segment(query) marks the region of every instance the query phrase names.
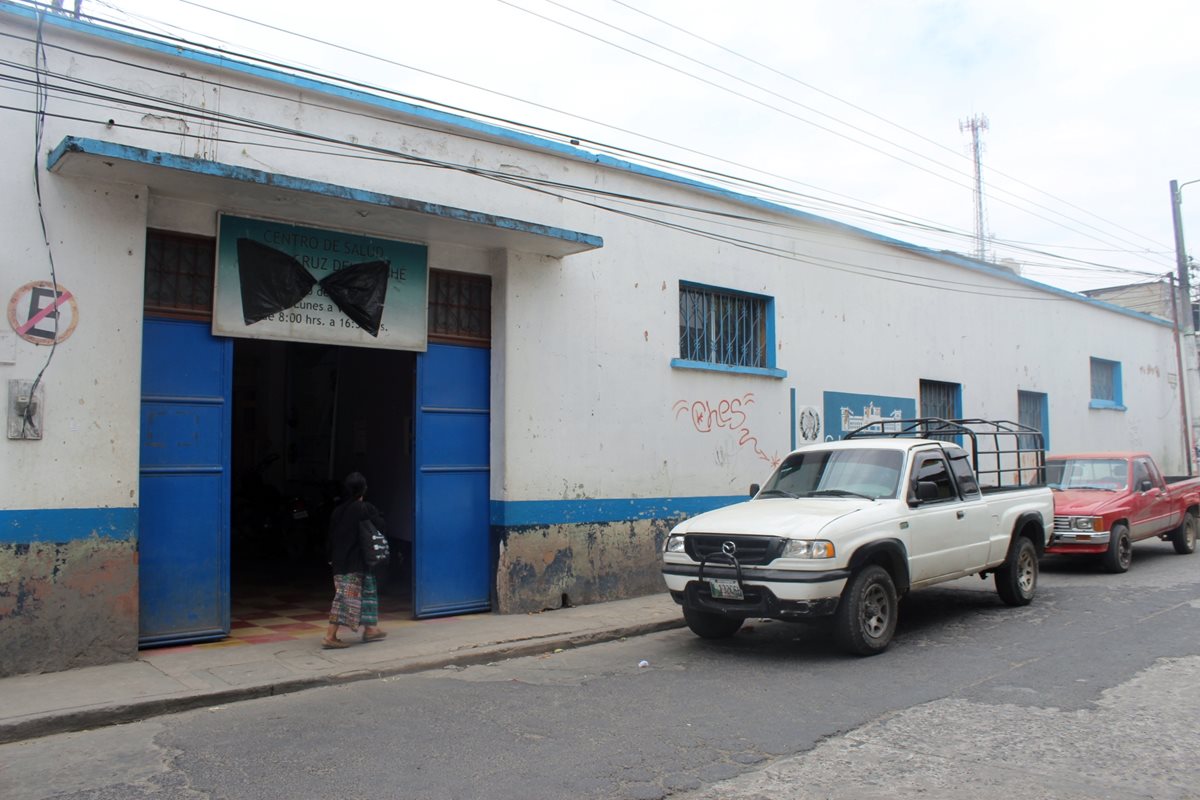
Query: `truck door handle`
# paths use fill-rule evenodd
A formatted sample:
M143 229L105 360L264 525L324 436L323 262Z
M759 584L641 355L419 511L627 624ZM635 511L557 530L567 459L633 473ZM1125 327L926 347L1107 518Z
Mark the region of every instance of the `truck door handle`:
M965 515L965 511L959 509L956 513L956 517L959 519L963 519Z

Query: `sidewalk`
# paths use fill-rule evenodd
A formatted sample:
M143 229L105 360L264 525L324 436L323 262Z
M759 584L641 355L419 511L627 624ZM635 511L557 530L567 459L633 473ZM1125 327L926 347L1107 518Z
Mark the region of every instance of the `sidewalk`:
M415 620L389 625L387 639L340 650L322 650L320 634L292 641L225 647L197 647L142 651L136 661L53 673L0 679L0 743L139 720L153 716L311 688L457 665L468 665L608 641L683 626L682 613L666 592L645 597L522 615L479 614L428 620Z

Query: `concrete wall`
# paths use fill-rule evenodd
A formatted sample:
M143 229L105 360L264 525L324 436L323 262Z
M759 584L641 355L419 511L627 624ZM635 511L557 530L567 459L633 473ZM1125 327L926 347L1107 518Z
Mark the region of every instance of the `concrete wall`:
M572 147L281 76L274 79L157 46L128 46L85 25L54 21L46 27L48 69L346 143L367 144L399 155L360 160L313 140L290 140L169 110L94 108L54 94L37 163L68 134L481 212L603 237L603 248L561 258L407 230L405 237L428 246L430 267L491 274L493 281L492 500L498 610L522 611L633 595L659 589L656 550L674 520L744 495L749 483L763 480L796 439L794 408L823 410L827 391L914 398L922 379L960 383L965 415L1016 419L1018 390L1047 393L1054 450L1145 449L1155 454L1167 472L1183 472L1175 360L1169 327L1018 278L1005 271L919 250L759 201L681 182ZM74 549L104 550L104 584L90 594L59 585L64 597L95 606L105 619L105 658L127 655L136 636L136 613L127 602L136 579L135 524L113 543L91 533L114 508L136 514L143 252L146 227L213 235L218 211L319 225L349 201L329 197L263 196L181 175L155 188L42 173L43 200L58 280L78 297L80 325L45 372L46 438L39 442L0 440L0 482L16 489L2 501L12 527L0 540L0 651L35 645L8 632L66 618L71 640L91 641L90 620L3 598L35 596L22 587L57 579L46 558L93 569ZM776 376L672 367L678 355L680 280L769 296L774 302ZM50 273L29 173L35 160L32 115L1 114L0 214L7 247L0 259L0 285L7 292ZM5 332L0 337L0 378L32 378L45 365L48 351ZM1090 407L1090 357L1121 362L1125 410ZM30 513L73 509L96 523L35 539L20 532ZM0 27L31 40L0 40L0 58L33 65L32 23L0 5ZM636 207L638 215L699 229L703 236L632 218L601 191L759 219L733 219L659 205ZM537 192L443 165L583 187L583 191ZM349 229L396 237L377 209L356 208ZM33 96L4 89L2 103L32 110ZM69 663L44 657L8 668L41 669Z
M0 287L6 304L27 282L51 280L51 253L58 283L75 297L78 318L72 335L53 349L21 339L6 320L0 330L0 390L6 412L9 380L32 380L42 373L44 428L41 441L0 438L0 560L0 675L95 664L133 656L136 651L138 609L136 548L141 300L147 193L137 186L53 180L43 171L45 154L34 151L34 115L8 111L0 115L0 138L6 143L0 173L0 217L5 245L0 260ZM32 65L34 47L28 42L5 40L3 58ZM33 110L33 94L6 90L4 104ZM41 199L50 248L44 240L33 178L35 160L41 170ZM18 308L22 321L28 308Z
M104 511L72 510L0 511L0 676L94 665L132 658L137 650L138 599L136 573L136 514L126 508Z
M658 557L668 532L678 520L630 520L589 524L560 524L510 527L503 532L503 559L496 580L497 610L503 613L526 613L648 594L662 590L662 579L658 567Z

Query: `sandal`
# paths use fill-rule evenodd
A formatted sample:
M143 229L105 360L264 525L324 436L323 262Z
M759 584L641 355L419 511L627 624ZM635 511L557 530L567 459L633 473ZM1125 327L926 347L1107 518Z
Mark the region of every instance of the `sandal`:
M387 636L387 632L381 630L371 634L363 632L363 642L371 642L383 639Z
M324 639L322 643L323 649L343 649L349 647L350 643L334 638L336 639Z

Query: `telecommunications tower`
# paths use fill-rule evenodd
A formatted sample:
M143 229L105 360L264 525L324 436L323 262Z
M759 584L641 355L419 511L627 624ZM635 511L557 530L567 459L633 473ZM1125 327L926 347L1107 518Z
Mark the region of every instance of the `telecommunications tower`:
M968 119L960 121L960 132L970 131L972 140L972 152L975 175L975 184L974 195L976 258L981 261L986 259L986 236L982 173L982 157L983 146L981 139L981 132L987 131L989 127L988 118L984 115L975 115Z

